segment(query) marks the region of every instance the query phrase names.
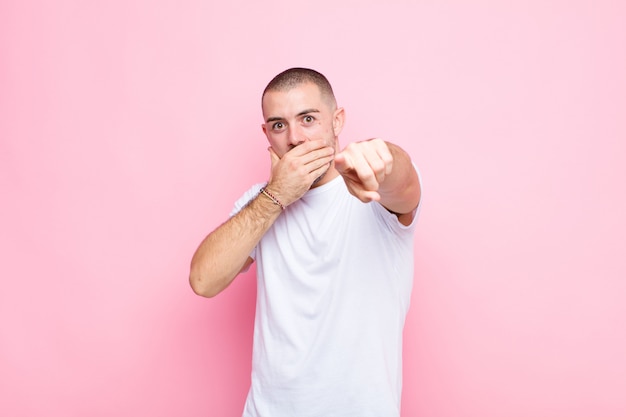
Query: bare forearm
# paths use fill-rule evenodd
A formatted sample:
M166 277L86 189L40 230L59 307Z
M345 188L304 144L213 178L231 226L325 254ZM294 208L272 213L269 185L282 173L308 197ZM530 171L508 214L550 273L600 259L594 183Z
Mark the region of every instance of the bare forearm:
M202 296L209 297L216 295L227 287L234 279L245 264L252 250L280 214L282 209L260 194L238 213L209 234L202 242L196 251L191 261L190 278L190 284L195 293Z
M420 200L421 192L418 176L409 156L405 151L398 146L388 142L386 142L389 149L393 157L393 167L391 173L386 176L378 191L381 197L380 203L389 210L400 214L412 212L417 206Z
M197 294L208 297L216 295L229 285L246 264L250 253L281 213L283 204L288 205L297 200L310 188L312 184L328 167L334 155L334 148L328 145L322 139L306 142L292 149L280 158L270 146L269 150L272 168L267 187L267 195L260 194L238 213L207 236L203 241L192 258L190 276L190 284Z

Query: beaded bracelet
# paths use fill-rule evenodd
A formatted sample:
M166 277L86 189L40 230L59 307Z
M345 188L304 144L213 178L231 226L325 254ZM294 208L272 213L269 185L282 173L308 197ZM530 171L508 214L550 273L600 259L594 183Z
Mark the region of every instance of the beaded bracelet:
M271 200L274 204L279 206L282 210L285 210L285 206L272 194L264 188L262 188L261 187L260 192Z

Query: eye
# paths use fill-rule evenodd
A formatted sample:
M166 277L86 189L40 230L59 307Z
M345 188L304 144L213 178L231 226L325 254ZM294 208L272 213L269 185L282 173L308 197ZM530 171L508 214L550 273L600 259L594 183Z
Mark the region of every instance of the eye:
M272 130L281 130L285 127L284 126L283 122L277 122L272 125Z
M312 123L315 119L314 117L310 115L305 115L303 119L305 123Z

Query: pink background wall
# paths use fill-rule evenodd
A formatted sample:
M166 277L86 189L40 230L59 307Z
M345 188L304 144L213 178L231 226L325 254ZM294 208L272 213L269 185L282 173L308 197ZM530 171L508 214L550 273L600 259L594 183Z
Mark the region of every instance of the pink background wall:
M412 154L422 171L426 196L416 238L416 279L406 330L403 417L626 416L626 156L626 8L621 1L390 1L243 2L115 0L106 2L3 0L0 5L0 416L239 416L248 385L255 287L254 270L241 277L224 293L211 301L194 296L187 283L189 259L202 237L224 220L235 199L252 183L266 178L269 162L261 130L260 93L270 77L290 66L312 66L328 75L349 118L342 143L378 136L398 142Z

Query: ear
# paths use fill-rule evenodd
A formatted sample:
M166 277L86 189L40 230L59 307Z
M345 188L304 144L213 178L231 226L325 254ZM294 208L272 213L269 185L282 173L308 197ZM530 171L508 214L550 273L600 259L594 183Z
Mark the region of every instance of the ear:
M345 113L344 108L340 107L338 108L337 108L333 114L333 129L335 137L338 137L342 130L344 125L345 119Z
M266 137L268 137L266 125L264 122L261 126L262 130Z

